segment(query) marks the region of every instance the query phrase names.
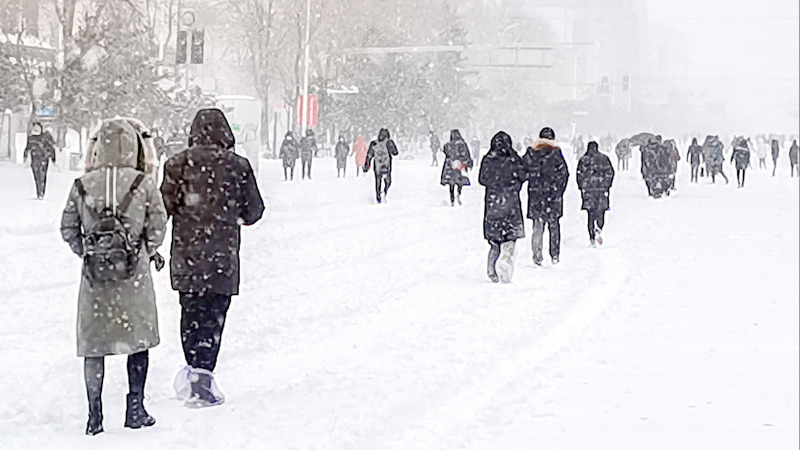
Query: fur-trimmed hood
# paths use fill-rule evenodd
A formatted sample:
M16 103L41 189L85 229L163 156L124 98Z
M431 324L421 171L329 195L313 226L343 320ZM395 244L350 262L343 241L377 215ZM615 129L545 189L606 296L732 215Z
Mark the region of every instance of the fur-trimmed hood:
M535 151L539 151L551 149L556 149L560 150L560 145L556 140L541 138L536 138L532 143L530 148Z

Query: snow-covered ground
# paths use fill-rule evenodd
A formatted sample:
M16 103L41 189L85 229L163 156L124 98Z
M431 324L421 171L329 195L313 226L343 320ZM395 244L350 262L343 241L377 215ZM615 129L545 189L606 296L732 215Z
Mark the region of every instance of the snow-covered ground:
M746 189L735 188L735 172L726 164L732 184L688 184L688 165L681 163L677 192L669 199L648 199L635 162L631 171L617 174L602 249L590 249L572 163L563 221L561 264L534 268L528 239L520 241L514 283L495 286L484 276L487 245L482 238L483 189L476 185L465 189L463 207L451 208L437 168L428 167L428 161L397 161L388 205L374 205L372 177L336 179L333 159L315 160L313 181L284 182L276 161L262 161L259 178L268 209L261 223L243 231L243 288L230 309L217 372L227 404L204 410L189 410L173 397L172 378L184 364L178 336L179 306L165 270L155 276L162 344L151 352L147 408L159 422L149 430L124 430L125 357L108 357L104 395L105 434L85 437L86 407L81 360L75 356L75 316L80 262L59 238L59 218L74 173L51 171L46 202L36 202L30 170L0 164L0 341L3 367L0 371L0 448L166 448L375 449L379 448L698 449L798 449L799 306L800 241L798 179L790 179L785 158L774 179L765 171L749 170Z

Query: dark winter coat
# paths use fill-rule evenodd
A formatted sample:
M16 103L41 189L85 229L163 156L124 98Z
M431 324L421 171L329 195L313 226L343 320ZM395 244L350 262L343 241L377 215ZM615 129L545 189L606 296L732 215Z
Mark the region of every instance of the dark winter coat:
M689 161L692 166L698 165L701 163L701 159L703 150L702 146L698 145L697 140L693 139L692 143L689 148L687 152L687 161Z
M279 154L280 158L282 159L283 167L294 167L299 156L299 154L296 143L291 133L287 133L282 143Z
M773 139L771 143L772 156L773 160L777 160L779 156L780 152L780 148L779 143L777 140Z
M789 154L790 163L793 164L797 165L798 163L798 146L797 142L793 142L792 146L790 147Z
M350 150L349 145L344 140L340 140L337 144L335 148L335 154L337 165L337 169L342 169L346 167L347 160Z
M173 289L181 292L237 295L239 287L240 224L251 225L258 221L264 212L264 205L251 167L247 159L231 152L226 145L233 146L233 136L222 112L213 108L199 111L192 126L192 135L198 134L197 144L167 161L161 190L167 212L173 217L172 243L170 268Z
M444 145L443 151L445 155L445 160L442 166L442 172L440 181L441 185L452 185L467 186L471 184L465 170L473 168L473 160L467 145L461 136L458 130L452 130L450 141Z
M547 139L537 139L527 151L522 159L524 163L528 185L528 208L527 217L534 220L541 218L547 220L560 218L563 214L563 197L569 177L569 172L561 149L556 141Z
M37 135L29 135L24 152L24 158L26 159L30 157L32 166L47 166L50 161L55 162L55 149L52 141L48 134L41 134Z
M160 343L156 304L149 259L161 244L165 236L167 215L153 177L147 175L134 193L129 207L118 215L132 237L139 238L133 245L140 245L138 265L132 278L121 282L91 283L85 276L81 276L77 317L77 352L79 357L95 357L117 354L132 354L154 347ZM84 239L97 221L89 208L99 212L116 197L118 205L125 197L134 181L142 172L137 170L139 152L136 131L123 118L104 122L93 146L91 170L79 178L87 194L82 199L76 186L71 189L61 220L61 235L77 256L84 257ZM105 149L103 136L106 130L122 132L121 145Z
M386 129L380 129L377 141L371 141L368 148L364 171L366 172L372 164L375 174L391 174L392 168L392 161L393 157L398 155L399 153L393 140L391 140L389 131ZM385 143L388 151L388 161L383 161L378 157L376 157L376 147L379 142Z
M582 209L589 211L605 211L610 209L609 192L613 182L615 172L609 158L595 149L589 150L580 160L577 168L576 179L578 187L582 194Z
M317 151L317 145L315 137L312 132L312 134L306 136L301 139L300 148L300 154L301 160L306 161L311 160L316 155Z
M748 168L750 164L750 152L745 141L737 141L731 156L731 163L735 162L735 166L737 170L742 170Z
M482 159L479 172L479 183L486 187L484 217L484 236L487 240L500 243L525 237L522 211L519 192L523 183L526 179L524 164L518 154L513 150L511 138L505 132L499 132L492 139L489 151Z

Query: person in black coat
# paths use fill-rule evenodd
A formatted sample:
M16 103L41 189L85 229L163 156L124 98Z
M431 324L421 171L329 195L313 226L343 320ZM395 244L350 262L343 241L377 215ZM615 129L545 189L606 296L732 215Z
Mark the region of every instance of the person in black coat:
M746 170L750 165L750 151L745 138L741 137L734 140L733 149L730 162L735 164L737 175L737 188L743 188L744 186Z
M313 130L309 129L306 132L306 136L302 137L300 144L301 170L303 180L307 176L310 181L311 179L311 168L313 159L318 151L315 136Z
M391 140L388 129L380 129L377 140L373 140L369 145L366 159L363 170L366 173L372 164L375 177L375 186L377 203L384 201L392 181L392 158L399 153L393 140Z
M576 180L582 195L582 209L587 211L588 217L588 228L591 245L603 244L601 233L604 225L605 212L610 209L609 192L612 185L615 172L609 158L598 151L598 145L594 140L588 143L587 153L580 159L577 170Z
M457 129L453 129L451 133L450 141L444 145L443 151L445 155L445 160L442 166L442 171L440 184L444 186L449 186L450 198L450 205L454 206L456 199L461 206L461 195L463 186L470 186L470 181L465 171L473 168L473 161L468 147Z
M543 234L546 226L549 234L549 251L553 265L557 264L560 257L560 219L563 214L563 197L569 176L569 172L561 149L555 138L555 133L551 128L547 127L542 129L537 140L533 141L523 158L528 182L528 210L527 217L533 220L532 247L534 264L542 265Z
M31 134L28 138L24 152L23 161L26 162L30 156L32 174L33 173L37 195L37 199L42 200L45 194L47 179L47 173L50 161L55 162L55 152L54 143L48 132L43 134L43 129L41 123L33 123Z
M777 163L777 161L779 157L780 151L780 147L779 143L777 139L772 139L771 142L771 152L774 166L773 168L773 172L772 176L774 177L776 173Z
M702 157L703 149L698 143L697 138L693 138L691 144L688 149L687 154L687 160L691 165L691 182L698 183L698 174L701 162Z
M797 140L793 140L792 144L789 151L789 155L791 171L791 177L794 177L795 172L798 167L798 149L799 151ZM800 170L798 170L798 176L800 176Z
M235 140L224 114L218 109L202 109L197 114L191 126L188 149L169 159L166 164L161 190L166 210L173 222L170 269L172 288L180 293L182 343L186 361L192 374L192 399L202 406L218 404L224 399L218 394L212 373L216 365L225 318L233 296L239 293L239 257L241 224L252 225L262 217L264 206L253 171L247 159L232 152Z
M342 177L346 177L346 172L347 158L349 154L350 150L349 145L346 141L344 136L340 135L337 143L335 147L335 154L337 166L337 178Z
M521 158L513 149L512 141L509 135L501 131L492 138L489 151L482 159L479 172L479 183L486 187L484 215L484 238L491 244L488 256L487 273L492 282L510 282L513 274L515 241L525 237L521 204L519 194L522 184L526 179L525 169Z
M284 181L293 180L293 176L296 162L299 156L299 152L292 131L287 131L284 139L281 145L279 156L281 158L284 172Z

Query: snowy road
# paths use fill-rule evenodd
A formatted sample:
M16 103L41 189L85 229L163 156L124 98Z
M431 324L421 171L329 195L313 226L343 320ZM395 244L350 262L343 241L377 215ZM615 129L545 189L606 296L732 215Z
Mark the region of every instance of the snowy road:
M74 329L79 263L57 233L60 214L73 173L52 172L46 202L33 201L30 171L8 165L0 166L0 288L4 306L0 311L0 342L5 368L0 374L0 448L304 448L783 449L798 448L798 428L800 223L798 182L780 169L777 179L755 170L748 174L748 186L688 184L688 166L680 166L677 194L664 200L650 200L635 170L616 176L603 249L590 249L572 165L562 227L562 263L534 269L528 240L520 241L514 284L493 286L485 276L486 243L482 239L482 187L465 188L464 207L450 208L445 187L438 186L439 170L421 161L398 161L388 205L374 205L372 178L336 180L333 159L314 161L315 180L284 183L278 164L262 161L261 188L269 206L263 222L243 232L242 294L233 301L217 370L227 404L207 410L187 410L175 398L170 384L182 361L178 332L179 306L165 271L155 276L162 344L151 352L147 407L159 422L152 430L124 430L125 358L108 358L104 393L105 433L91 439L82 435L87 415L81 361L75 357Z

